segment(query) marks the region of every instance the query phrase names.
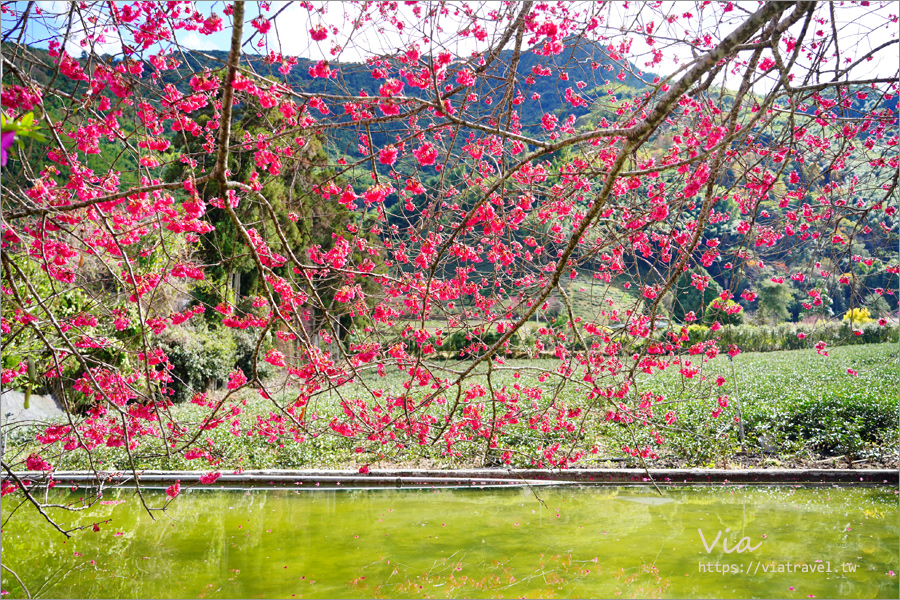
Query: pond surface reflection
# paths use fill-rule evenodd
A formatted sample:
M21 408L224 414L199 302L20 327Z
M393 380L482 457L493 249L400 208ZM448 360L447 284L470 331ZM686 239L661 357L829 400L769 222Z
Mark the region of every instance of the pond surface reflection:
M664 497L645 487L553 487L486 490L450 489L321 491L275 490L241 492L187 490L153 522L130 489L107 492L103 503L76 516L59 514L67 522L100 523L100 531L87 530L68 540L51 530L34 510L22 506L2 533L3 562L15 570L36 596L62 598L320 598L587 597L736 598L898 598L898 490L888 487L723 487L663 488ZM1 587L13 597L22 597L23 591L5 571ZM4 516L19 502L3 498Z

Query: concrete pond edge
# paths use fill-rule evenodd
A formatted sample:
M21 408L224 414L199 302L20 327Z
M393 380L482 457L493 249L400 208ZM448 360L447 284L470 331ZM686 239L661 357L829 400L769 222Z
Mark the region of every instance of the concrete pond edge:
M471 488L562 485L646 485L675 486L722 485L897 485L900 480L900 471L887 469L649 469L622 468L618 469L576 469L556 471L541 469L469 469L447 470L411 469L372 469L364 473L348 470L250 470L238 472L224 472L211 484L202 484L201 477L208 476L209 471L170 471L148 470L138 472L138 480L143 488L163 488L178 482L183 486L197 486L202 489L327 489L434 488L438 487ZM128 472L60 471L52 474L55 485L73 487L130 487L135 485L134 473ZM16 477L37 486L46 485L51 477L47 472L16 472ZM12 479L4 473L3 480Z

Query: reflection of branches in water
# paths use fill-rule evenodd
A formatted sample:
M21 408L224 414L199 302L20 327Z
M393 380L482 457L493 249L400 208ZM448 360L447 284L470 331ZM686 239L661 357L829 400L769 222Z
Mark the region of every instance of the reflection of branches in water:
M526 480L520 475L516 474L525 484L539 502L545 509L550 510L546 503L537 493L533 486ZM512 469L507 469L507 472L511 474L515 474Z
M58 568L49 575L35 592L32 595L25 586L17 574L5 564L0 566L12 574L19 583L25 592L27 598L41 598L45 590L51 590L61 582L66 580L74 573L89 568L96 571L103 571L88 562L84 561L73 567L66 568L62 567Z
M430 567L410 577L406 574L419 571L414 566L392 561L390 555L363 567L361 571L386 566L391 568L390 574L380 583L373 583L372 574L354 579L349 584L364 595L376 598L386 598L412 594L434 597L450 598L472 596L476 591L478 596L508 597L510 589L516 588L530 597L569 597L580 593L595 594L600 586L612 585L610 592L618 596L660 598L671 584L660 576L656 567L651 564L643 564L631 573L623 568L601 581L596 580L587 584L587 589L577 590L578 586L591 575L599 576L604 574L604 569L598 563L598 559L574 560L571 553L540 554L534 570L523 576L517 576L515 572L523 570L510 563L518 556L500 560L484 560L471 564L465 564L466 552L458 551L447 557L434 561ZM480 572L482 576L476 577L462 573L464 569L468 572ZM392 577L406 577L401 581L391 582Z
M212 594L216 594L223 588L220 586L214 590L211 589L215 586L215 583L211 583L204 587L204 588L197 597L202 599L205 598L207 593L211 591Z
M37 514L33 513L14 522L13 532L7 532L5 528L10 516L5 503L10 501L4 497L4 534L23 539L15 544L20 550L19 554L7 553L8 547L4 544L3 569L13 572L8 566L14 566L28 587L29 597L69 597L72 589L101 580L127 580L129 576L124 576L118 571L120 563L104 562L99 555L80 559L81 554L67 546L57 544L47 536L40 537L35 542L28 528L23 531L19 528L26 519L41 519ZM80 515L80 524L69 524L63 531L69 534L93 529L96 533L122 515L113 517L110 512L101 512L128 501L121 497L127 494L127 490L115 489L112 497L104 486L89 485L81 488L78 494L63 485L47 490L46 482L36 478L21 479L32 498L40 502L41 509L54 509L48 513L51 518L60 519L55 511L65 511ZM139 563L134 563L128 568L132 580L139 581L151 573ZM118 552L122 555L127 554L122 547L114 551L111 539L105 547L111 557ZM26 495L10 511L33 505ZM33 552L23 552L21 548L35 547ZM7 562L7 556L16 556L18 560ZM94 513L83 514L93 508ZM13 541L4 539L5 544ZM78 577L79 572L87 573ZM43 484L44 490L38 489Z
M81 498L82 506L76 506L72 503L65 504L49 503L49 497L50 489L52 488L51 477L46 475L36 478L21 479L16 473L12 472L6 462L2 462L2 468L6 470L9 476L23 493L24 499L9 512L3 522L3 528L15 512L24 505L31 503L46 521L69 539L71 533L91 527L96 523L66 529L62 528L45 510L51 508L60 509L72 512L84 511L93 507L103 496L103 481L99 483L96 494L87 502L87 494ZM39 501L31 491L38 486L43 486L44 492L44 501Z
M2 466L9 476L14 482L17 487L22 491L27 501L30 502L47 522L60 532L67 537L71 537L68 531L64 530L44 511L41 503L34 498L25 482L14 473L6 463L2 461Z
M12 574L24 591L27 598L32 598L32 596L27 588L24 584L21 579L16 572L11 569L6 565L0 564L0 566L11 574Z

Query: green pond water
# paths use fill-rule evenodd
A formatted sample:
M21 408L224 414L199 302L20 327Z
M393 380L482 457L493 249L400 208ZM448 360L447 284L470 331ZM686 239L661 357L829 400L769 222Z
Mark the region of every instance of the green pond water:
M35 596L59 598L261 598L460 597L865 598L898 598L898 492L893 487L745 487L665 488L663 498L647 487L542 487L538 488L303 491L295 490L212 491L188 490L152 521L130 489L105 492L104 503L78 514L51 511L66 523L101 524L98 532L88 528L68 540L50 529L34 509L24 505L2 526L2 562L17 572ZM23 597L23 591L5 570L1 587L12 597ZM7 497L2 502L4 520L20 501ZM144 492L156 506L164 499L160 492ZM76 501L77 494L57 496L57 501Z

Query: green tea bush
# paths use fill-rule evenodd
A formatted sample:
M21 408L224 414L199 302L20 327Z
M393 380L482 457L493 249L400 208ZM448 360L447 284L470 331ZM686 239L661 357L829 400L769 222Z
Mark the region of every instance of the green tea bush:
M898 387L896 343L835 347L825 357L810 349L772 353L741 353L731 362L721 355L709 363L705 378L711 382L721 375L728 379L718 393L729 395L729 405L715 418L711 413L716 406L708 401L694 400L692 389L682 389L679 377L675 373L640 383L678 403L676 422L664 432L668 453L700 465L708 464L735 452L740 446L737 406L742 410L745 434L745 450L757 452L773 446L777 453L809 452L816 456L887 454L897 453Z
M835 455L847 455L855 458L867 445L880 445L887 441L886 433L897 427L898 398L881 398L876 401L856 396L830 396L810 398L789 409L776 411L771 422L771 431L777 436L793 442L801 442L807 447L828 456Z
M834 348L827 358L809 350L774 354L743 354L735 359L747 436L760 446L767 440L781 450L809 450L822 455L858 455L866 448L877 446L887 451L896 451L898 408L898 382L895 344L873 344Z

